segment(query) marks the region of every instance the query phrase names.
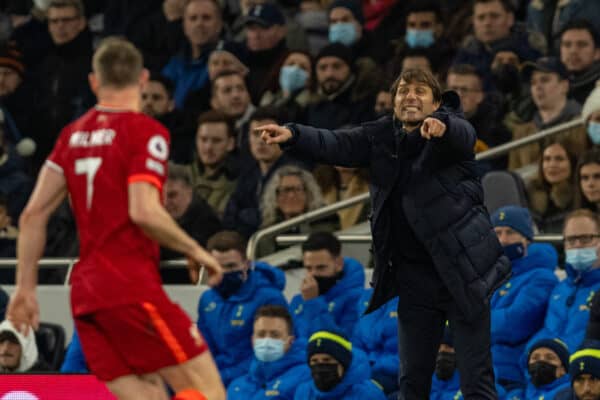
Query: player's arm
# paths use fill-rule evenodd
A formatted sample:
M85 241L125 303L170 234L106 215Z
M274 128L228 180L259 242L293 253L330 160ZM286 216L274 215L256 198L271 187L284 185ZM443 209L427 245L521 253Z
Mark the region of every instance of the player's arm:
M28 326L38 327L39 313L35 292L37 281L37 264L43 253L46 241L46 228L49 217L61 203L66 194L66 181L62 173L45 166L41 171L33 192L20 218L19 225L19 233L17 245L17 254L18 260L16 276L16 287L7 310L7 316L21 332L25 333Z
M143 181L129 183L129 215L132 221L138 226L151 238L163 246L186 255L189 261L191 277L193 282L197 282L199 267L206 267L209 274L209 285L215 285L221 280L222 272L219 263L192 238L178 226L162 205L159 191L153 184Z

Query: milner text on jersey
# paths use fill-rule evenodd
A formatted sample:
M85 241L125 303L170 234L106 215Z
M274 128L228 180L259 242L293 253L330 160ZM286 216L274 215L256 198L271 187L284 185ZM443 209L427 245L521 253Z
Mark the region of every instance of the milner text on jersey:
M98 146L111 145L117 133L112 129L99 129L89 132L81 131L77 131L72 134L69 141L69 147L91 147Z

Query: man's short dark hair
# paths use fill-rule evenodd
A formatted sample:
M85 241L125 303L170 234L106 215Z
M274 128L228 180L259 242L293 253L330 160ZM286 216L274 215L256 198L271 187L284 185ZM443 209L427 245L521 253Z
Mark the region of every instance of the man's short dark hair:
M302 245L302 253L309 251L313 251L326 250L332 254L335 257L339 256L341 252L341 244L337 237L331 233L327 232L317 232L310 234L306 241Z
M567 22L560 32L559 38L561 39L565 32L572 30L585 30L589 32L596 48L599 47L600 41L600 35L595 27L592 23L587 20L583 19L574 19Z
M199 128L202 124L213 123L224 123L227 128L227 133L229 137L236 137L235 121L224 113L220 111L216 110L209 110L202 113L198 118L197 124Z
M47 8L64 8L71 7L75 9L77 13L77 16L85 16L85 8L83 2L80 0L52 0Z
M515 9L515 5L514 5L512 0L473 0L472 7L474 10L475 5L482 3L490 3L497 2L501 3L502 6L506 12L513 13L514 15Z
M443 17L441 7L438 1L430 0L421 0L419 1L414 1L409 4L406 10L406 16L408 19L408 15L415 13L423 13L430 12L434 14L436 18L437 23L443 23Z
M441 103L442 99L442 88L440 84L433 74L428 71L417 69L406 69L408 70L402 71L392 86L391 89L392 96L395 96L399 85L402 80L409 84L414 83L419 83L427 85L432 91L434 102Z
M289 122L287 114L282 108L271 106L264 106L256 109L250 118L249 122L255 121L268 120L274 120L278 124L283 124Z
M191 177L190 172L186 166L180 164L176 164L172 162L169 162L168 169L168 180L175 181L179 181L188 187L192 187L192 181Z
M220 78L234 75L239 76L247 87L247 84L246 79L242 73L238 70L230 69L226 69L228 70L223 70L217 73L214 78L213 78L211 83L213 88L214 88L215 82Z
M247 242L245 238L236 231L232 231L224 230L217 233L210 237L207 243L206 247L208 251L214 250L220 252L225 252L231 250L236 250L241 254L243 259L245 259Z
M470 64L455 64L450 67L448 71L448 75L452 74L459 75L474 75L478 77L481 81L483 78L482 73L474 66Z
M256 312L254 316L254 322L256 322L260 317L279 318L283 319L285 321L288 331L288 335L293 335L294 332L293 327L293 322L290 314L287 308L280 305L264 305L259 308Z
M167 93L168 98L172 100L175 88L173 81L163 75L156 73L152 73L150 76L149 81L153 82L157 82L161 84Z

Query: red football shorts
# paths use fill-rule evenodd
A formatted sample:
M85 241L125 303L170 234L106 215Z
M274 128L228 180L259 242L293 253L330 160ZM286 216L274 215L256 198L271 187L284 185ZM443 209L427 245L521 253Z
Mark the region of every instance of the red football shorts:
M155 372L162 368L183 363L206 351L207 346L196 326L179 306L164 296L164 300L130 304L102 310L75 318L75 326L79 335L86 362L92 373L103 381L110 381L125 375L141 375Z

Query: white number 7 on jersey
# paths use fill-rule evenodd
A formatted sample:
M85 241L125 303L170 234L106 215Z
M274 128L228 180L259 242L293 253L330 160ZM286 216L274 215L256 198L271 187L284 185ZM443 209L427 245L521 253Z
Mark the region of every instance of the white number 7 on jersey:
M95 176L103 160L99 157L91 157L87 158L83 158L75 160L75 173L78 175L86 174L86 200L87 209L90 209L92 204L93 190L94 189L93 184Z

